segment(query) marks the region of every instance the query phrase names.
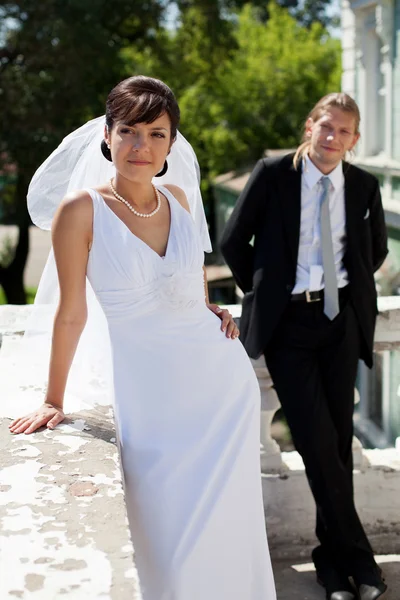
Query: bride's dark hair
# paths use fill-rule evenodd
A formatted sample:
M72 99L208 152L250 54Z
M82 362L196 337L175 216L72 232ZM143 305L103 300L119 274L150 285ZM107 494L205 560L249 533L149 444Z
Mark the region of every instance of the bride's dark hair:
M171 124L171 142L175 141L180 118L180 109L172 91L165 83L157 79L139 75L131 77L122 81L112 89L107 99L106 106L106 124L110 132L116 122L121 122L131 126L137 123L152 123L163 114L168 114ZM101 144L101 150L107 160L112 161L111 153L104 139Z

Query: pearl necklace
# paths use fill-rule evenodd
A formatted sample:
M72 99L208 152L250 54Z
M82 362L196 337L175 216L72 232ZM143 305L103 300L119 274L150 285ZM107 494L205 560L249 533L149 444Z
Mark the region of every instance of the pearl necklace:
M136 210L131 204L120 195L116 191L114 187L111 178L109 183L111 190L113 194L117 199L123 203L137 216L143 218L149 218L153 216L160 210L161 206L161 197L159 192L157 188L152 184L155 195L157 202L157 207L150 213L141 213Z

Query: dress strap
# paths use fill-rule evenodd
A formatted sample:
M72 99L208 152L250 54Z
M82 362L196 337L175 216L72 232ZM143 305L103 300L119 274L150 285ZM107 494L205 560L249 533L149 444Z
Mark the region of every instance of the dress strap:
M177 213L184 214L194 223L197 232L201 239L202 247L205 252L211 252L212 248L209 236L208 229L201 198L200 191L198 192L199 196L197 199L197 207L193 200L188 197L189 211L185 208L182 205L176 198L171 191L162 185L156 185L157 189L165 195L170 202L171 207L175 204L179 206Z
M170 202L171 203L176 203L182 207L180 208L183 208L180 203L172 193L172 192L162 185L157 185L159 186L155 186L161 193L165 195Z
M100 193L95 190L96 189L90 188L84 188L85 190L90 196L92 200L93 206L93 214L95 218L104 203L104 201Z
M97 191L92 188L85 188L84 191L88 193L91 197L94 205L98 204L100 195Z

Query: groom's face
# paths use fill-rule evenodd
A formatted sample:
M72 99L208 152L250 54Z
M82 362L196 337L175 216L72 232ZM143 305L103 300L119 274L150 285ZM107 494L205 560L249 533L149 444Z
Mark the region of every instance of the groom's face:
M344 111L336 107L329 107L318 120L309 119L307 122L306 133L310 139L311 145L309 153L312 160L318 165L333 169L340 161L344 159L347 152L353 149L359 138L359 134L356 131L356 124L355 117L349 112Z

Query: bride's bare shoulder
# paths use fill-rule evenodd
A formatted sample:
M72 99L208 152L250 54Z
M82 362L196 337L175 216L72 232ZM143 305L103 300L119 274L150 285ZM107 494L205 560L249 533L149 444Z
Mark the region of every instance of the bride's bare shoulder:
M77 190L67 194L63 199L61 203L59 208L59 212L66 214L70 214L72 216L79 213L81 217L84 217L85 213L93 214L93 202L91 196L87 190Z
M77 226L79 228L91 228L93 219L93 202L91 197L87 190L78 190L69 193L64 197L58 208L53 221L53 227L61 224Z
M175 185L171 184L164 184L164 187L172 193L172 194L178 201L182 206L184 208L190 213L190 209L188 201L185 192L179 187Z

